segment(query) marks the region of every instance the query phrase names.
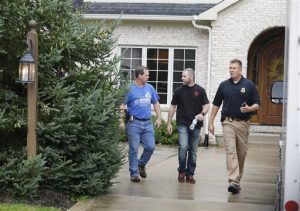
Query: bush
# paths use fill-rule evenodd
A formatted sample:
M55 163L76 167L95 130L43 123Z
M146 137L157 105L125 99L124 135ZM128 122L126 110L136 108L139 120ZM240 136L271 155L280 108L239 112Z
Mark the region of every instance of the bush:
M112 184L111 179L115 177L122 166L125 153L119 143L120 135L118 128L118 113L117 108L124 99L126 88L120 83L119 59L113 55L115 44L113 33L119 22L86 22L82 20L81 11L73 6L73 0L50 0L44 1L20 0L2 0L0 6L0 152L0 185L3 191L8 191L22 195L33 195L38 187L49 189L75 196L80 195L88 195L92 196L104 193ZM39 41L38 80L38 124L37 128L38 150L39 156L27 162L24 150L26 143L27 121L27 87L16 82L18 66L18 62L25 52L27 47L25 42L28 22L33 18L38 22L37 32ZM11 151L11 157L6 153Z
M173 133L170 135L167 130L167 123L162 119L160 128L154 127L154 132L155 140L156 144L173 145L177 144L178 142L178 134L176 128L176 121L174 120L172 121L173 129ZM126 131L122 131L121 136L121 141L123 142L127 142L127 136ZM154 124L156 117L154 116L152 116L152 123Z
M168 133L167 129L167 125L166 121L162 120L161 122L161 126L159 128L155 127L154 126L155 136L156 144L163 144L170 145L174 145L178 143L178 134L176 128L176 121L174 120L172 121L173 129L173 133L171 134ZM155 121L156 117L152 117L153 124Z
M39 155L30 160L26 160L26 155L25 151L21 152L17 152L13 150L8 150L5 152L1 153L0 160L1 164L0 169L0 188L1 192L18 197L22 196L25 197L31 198L35 197L40 184L47 169L45 160Z

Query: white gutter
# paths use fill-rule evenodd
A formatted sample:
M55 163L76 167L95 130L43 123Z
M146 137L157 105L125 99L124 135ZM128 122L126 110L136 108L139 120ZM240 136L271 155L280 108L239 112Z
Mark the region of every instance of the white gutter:
M200 25L196 23L196 20L199 20L198 16L194 16L194 20L192 22L193 26L196 28L207 30L208 30L209 36L208 56L208 60L207 79L207 86L206 90L208 98L210 98L210 94L211 78L211 54L212 38L211 31L212 33L211 27L206 26L204 25ZM208 130L208 115L209 117L208 113L205 117L206 125L205 131L205 135L204 146L208 147L208 141L209 137Z

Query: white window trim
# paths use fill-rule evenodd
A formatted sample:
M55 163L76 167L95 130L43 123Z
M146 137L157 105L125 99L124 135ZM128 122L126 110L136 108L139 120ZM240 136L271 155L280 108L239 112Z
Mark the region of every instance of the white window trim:
M171 103L173 91L173 75L174 69L173 71L174 59L174 49L182 49L186 50L190 49L195 50L195 69L196 69L198 62L198 58L197 56L198 52L198 48L196 47L176 47L156 46L144 46L124 45L119 45L117 48L117 53L120 57L121 53L121 48L141 48L142 50L142 64L143 66L147 66L147 50L148 48L167 49L169 50L168 63L168 70L169 70L171 74L168 74L168 83L167 100L167 104L161 104L161 108L164 110L168 109ZM195 79L193 80L196 80L196 75L197 71L195 71ZM121 62L122 61L118 62L121 63Z

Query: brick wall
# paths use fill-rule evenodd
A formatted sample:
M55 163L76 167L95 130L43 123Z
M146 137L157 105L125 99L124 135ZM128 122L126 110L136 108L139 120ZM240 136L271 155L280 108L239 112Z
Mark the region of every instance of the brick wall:
M218 87L219 83L229 77L228 70L229 61L235 58L240 59L243 63L243 75L247 77L247 59L249 47L254 40L260 33L273 27L282 26L286 25L287 0L242 0L218 14L218 19L212 22L212 57L211 80L212 82L210 99L213 99L215 93ZM220 111L215 122L217 133L222 133L222 129L219 121L220 115Z
M277 26L286 26L287 0L240 0L240 1L226 9L218 14L218 19L212 22L212 43L211 82L209 99L211 103L220 82L228 78L228 64L231 59L236 58L240 59L243 63L243 75L247 77L247 61L248 51L251 44L258 35L264 31ZM197 29L193 27L191 22L163 22L155 21L151 22L147 21L125 21L116 31L116 36L118 36L118 45L165 47L197 47L196 82L206 88L207 84L207 72L208 32L205 30ZM215 119L216 133L222 133L221 125L219 120L220 116L220 111ZM166 120L168 106L162 106L163 116ZM204 133L204 128L201 133Z

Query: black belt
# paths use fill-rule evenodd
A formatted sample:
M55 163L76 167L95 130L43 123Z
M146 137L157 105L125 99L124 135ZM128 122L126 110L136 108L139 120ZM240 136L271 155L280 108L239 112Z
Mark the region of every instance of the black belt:
M244 118L238 117L230 117L226 116L226 119L227 117L229 121L232 122L233 120L238 121L247 121L251 118L249 117L242 117Z
M132 116L132 118L140 121L149 121L151 119L149 118L138 118L134 116ZM131 117L131 116L130 115L130 117Z

